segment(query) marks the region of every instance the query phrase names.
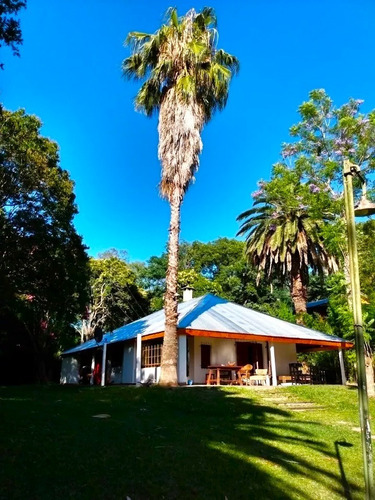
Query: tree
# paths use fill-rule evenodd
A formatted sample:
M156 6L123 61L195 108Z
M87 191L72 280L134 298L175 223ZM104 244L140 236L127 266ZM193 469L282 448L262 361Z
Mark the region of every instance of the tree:
M126 42L133 46L133 54L123 62L123 72L127 76L146 80L139 91L135 100L136 108L143 111L150 117L154 111L159 111L159 146L158 151L162 166L160 189L161 195L169 201L171 210L168 251L168 266L166 279L165 314L166 318L160 381L161 385L177 385L177 294L178 258L180 223L180 210L184 195L194 177L199 164L199 157L202 147L200 134L204 124L208 122L215 110L224 108L227 100L230 81L233 73L237 71L239 66L236 58L216 48L217 35L215 14L212 8L204 8L199 14L193 9L179 19L176 9L169 9L167 22L153 35L131 31Z
M22 336L31 350L30 355L34 361L38 379L46 379L46 361L62 347L64 337L68 334L74 336L74 330L71 326L79 312L83 312L87 298L88 260L82 240L74 228L73 219L77 211L73 189L74 185L67 172L60 167L57 144L40 135L41 122L34 116L26 115L23 110L12 112L3 110L0 117L0 328L9 347L17 334Z
M100 255L101 258L95 259L90 259L89 265L90 269L90 303L86 313L79 326L82 342L93 337L95 328L99 327L106 332L111 331L127 323L134 321L143 316L147 315L149 311L147 299L144 292L136 285L136 277L125 260L120 257L120 253L112 250Z
M329 218L322 211L319 219L315 211L319 204L312 197L312 191L308 185L302 183L301 179L295 171L286 170L279 166L273 170L274 175L269 183L262 183L260 192L255 193L255 207L240 214L237 219L242 222L238 235L246 235L246 253L249 260L258 268L259 272L266 271L269 277L273 272L280 276L287 276L290 280L291 295L297 316L306 312L307 288L310 270L320 273L337 271L336 259L327 252L321 233L321 229ZM302 204L300 200L309 200L309 205Z
M298 110L301 118L300 122L290 128L290 134L294 138L293 142L282 144L282 155L284 164L299 170L306 181L322 183L333 198L340 197L342 185L343 159L348 158L354 163L360 165L365 176L374 172L375 164L375 110L366 115L360 112L360 107L364 101L360 99L351 99L340 107L336 108L324 89L317 89L310 92L308 101L301 104Z
M21 9L26 7L26 1L18 0L0 0L0 47L4 44L10 47L14 55L19 56L19 52L18 45L22 44L22 35L19 20L14 17L18 12ZM1 63L0 67L3 68Z
M271 283L262 276L257 286L256 283L256 269L247 262L244 250L245 246L244 242L235 239L219 238L214 241L206 243L195 241L191 243L184 242L180 244L179 274L178 272L179 301L182 299L182 288L188 285L194 287L194 295L198 296L207 293L214 293L236 303L285 319L294 321L291 302L288 290L285 286L277 277L273 277ZM163 253L160 257L154 256L145 263L130 263L131 267L137 276L137 284L147 291L150 302L151 311L161 310L165 291L165 277L167 265L167 254Z
M375 165L375 110L367 114L360 113L360 108L363 103L362 99L351 99L340 107L335 107L332 101L323 89L310 91L308 102L303 102L299 109L301 121L291 127L290 132L294 142L284 144L282 150L283 164L299 172L306 182L326 191L330 196L330 201L339 201L333 204L332 211L336 217L334 224L327 225L324 229L326 247L336 252L342 262L346 280L346 300L350 311L352 303L347 244L346 229L343 219L343 160L347 159L360 166L362 174L366 179L369 185L368 193L369 197L374 197L373 181ZM371 357L371 350L368 344L366 350L367 361L368 387L373 389L373 377L372 362L368 361ZM360 191L361 185L356 179L354 185L357 195Z
M203 276L199 273L193 269L186 269L188 270L179 271L178 276L178 285L181 292L186 288L192 288L197 296L199 296L210 293L213 294L220 295L222 291L221 287L218 283Z

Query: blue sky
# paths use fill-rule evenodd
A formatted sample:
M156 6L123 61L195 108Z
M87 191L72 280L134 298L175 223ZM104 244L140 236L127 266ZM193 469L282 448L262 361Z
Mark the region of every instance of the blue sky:
M7 109L25 108L28 113L38 115L43 123L42 133L60 145L61 166L69 171L74 182L79 214L74 221L92 256L111 247L128 251L129 260L144 260L163 251L168 237L169 206L158 194L160 167L157 157L157 118L149 119L134 111L133 100L139 85L122 79L121 62L129 53L122 43L130 30L154 32L161 24L165 10L171 5L177 6L180 15L193 7L198 10L206 4L214 7L218 16L219 47L237 56L241 64L240 74L232 81L227 107L206 126L202 135L204 147L196 180L187 193L182 210L181 238L187 241L211 241L219 237L234 237L238 228L236 216L251 205L250 195L260 178L269 179L271 165L278 160L281 143L288 140L288 128L298 120L297 109L313 88L325 88L336 104L341 105L352 97L366 100L361 110L367 112L375 107L375 2L371 0L266 0L197 2L153 0L29 0L27 9L20 15L24 40L20 58L13 57L7 48L0 49L5 68L0 75L0 99Z

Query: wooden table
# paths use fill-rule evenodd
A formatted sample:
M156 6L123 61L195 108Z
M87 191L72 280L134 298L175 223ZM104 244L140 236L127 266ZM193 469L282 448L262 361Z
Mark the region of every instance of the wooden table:
M225 382L229 381L231 383L235 382L243 385L241 376L239 372L242 366L225 365L212 365L208 366L209 372L208 370L207 385L211 385L215 381L217 385L221 385L221 382ZM231 372L231 378L229 379L225 378L224 380L221 376L221 372ZM232 374L233 370L235 373L235 377L236 378L232 379ZM212 376L216 374L216 378Z
M292 379L291 375L280 375L276 378L278 378L278 382L280 383L284 383L291 382L292 380Z

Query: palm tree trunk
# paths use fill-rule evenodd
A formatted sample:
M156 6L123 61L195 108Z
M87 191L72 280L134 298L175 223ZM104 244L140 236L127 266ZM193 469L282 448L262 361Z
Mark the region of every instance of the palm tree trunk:
M177 340L178 298L177 289L178 267L179 234L180 232L180 211L183 195L181 189L175 189L170 200L171 214L169 232L168 255L168 265L166 277L166 291L164 303L165 315L165 327L162 356L161 365L161 370L159 384L169 386L176 386L178 382L177 373L178 339Z
M303 271L297 270L291 273L291 293L292 299L297 317L297 323L302 325L303 321L300 316L307 312L306 304L307 302L307 288L303 273Z

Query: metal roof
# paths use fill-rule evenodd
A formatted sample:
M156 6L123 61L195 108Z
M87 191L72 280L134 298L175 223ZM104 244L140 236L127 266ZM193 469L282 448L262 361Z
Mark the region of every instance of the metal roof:
M299 340L327 341L333 344L345 342L342 338L336 337L273 317L236 304L210 294L178 304L178 329L193 330L227 333L257 335L264 337L294 339L297 344ZM146 336L164 331L165 320L164 309L163 309L117 329L112 333L106 333L100 343L91 340L64 352L63 355L71 354L103 345L133 339L139 334Z
M308 302L306 305L307 309L314 307L320 307L318 306L328 305L329 301L326 297L325 299L321 299L316 301Z

